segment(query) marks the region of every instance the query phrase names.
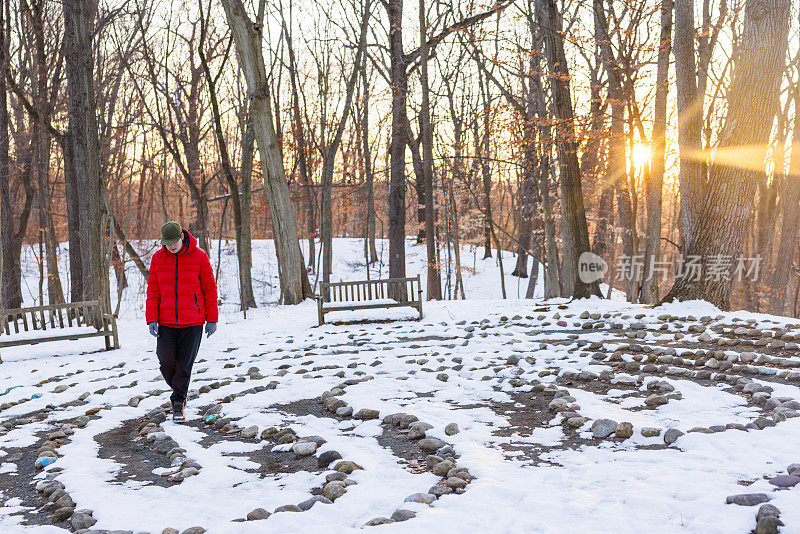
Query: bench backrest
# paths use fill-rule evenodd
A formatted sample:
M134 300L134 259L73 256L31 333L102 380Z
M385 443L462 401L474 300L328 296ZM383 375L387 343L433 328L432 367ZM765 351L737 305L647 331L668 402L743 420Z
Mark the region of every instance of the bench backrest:
M400 302L415 302L419 301L420 280L419 276L411 278L396 278L373 280L320 283L320 296L327 302L354 302L384 299L390 299Z
M5 334L17 333L21 331L42 330L80 326L91 326L99 330L103 325L102 321L103 313L99 300L56 304L25 308L0 310L0 335Z

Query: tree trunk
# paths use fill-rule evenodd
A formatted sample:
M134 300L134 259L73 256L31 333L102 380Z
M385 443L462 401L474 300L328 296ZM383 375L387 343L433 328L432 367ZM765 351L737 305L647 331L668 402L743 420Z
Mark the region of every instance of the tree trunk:
M6 303L6 286L9 270L14 268L15 258L10 257L10 242L13 231L12 215L9 190L10 180L9 116L7 101L7 85L6 81L8 58L8 45L6 41L6 10L0 6L0 308L12 308L17 307Z
M333 138L325 149L322 172L322 225L323 283L329 283L332 270L332 250L333 228L332 205L332 189L335 160L341 144L342 137L350 111L356 84L361 67L361 56L365 53L367 29L370 15L370 0L366 0L363 7L361 29L356 54L351 72L346 85L346 93L344 105Z
M242 142L241 191L241 233L240 238L242 242L241 247L236 249L239 253L239 264L244 274L242 279L243 291L243 309L249 307L253 308L257 307L252 285L252 232L251 225L252 203L252 175L254 148L254 136L253 125L249 110Z
M579 260L582 254L590 251L577 150L578 146L575 135L574 115L569 86L570 77L563 44L564 38L561 28L561 19L556 7L555 0L536 0L536 8L537 18L544 29L545 53L551 74L551 87L556 118L559 122L558 139L560 155L562 206L563 219L562 230L564 246L564 276L565 284L574 298L587 298L593 295L601 296L597 282L584 282L579 275Z
M282 156L274 128L266 74L262 52L263 22L254 23L249 19L241 0L222 0L229 26L230 26L247 83L250 103L250 110L261 157L265 191L270 205L283 304L297 304L310 295L303 292L307 279L298 240L297 224L282 161Z
M789 283L798 242L798 228L800 228L800 110L800 83L794 83L793 93L795 112L789 170L782 182L781 198L782 212L780 239L777 256L771 278L771 290L769 301L771 309L771 313L784 314L791 310L790 303L787 298L787 287Z
M433 138L430 114L430 105L428 73L428 50L427 25L425 11L425 0L419 0L420 42L420 78L422 95L420 115L422 150L422 162L424 179L425 207L425 234L427 257L427 300L442 300L440 266L436 243L435 226L433 163Z
M390 165L389 216L389 276L393 278L402 278L406 276L405 253L405 155L407 78L406 65L403 52L402 25L403 0L388 0L385 4L388 16L391 65L392 117L392 127L390 151L391 160Z
M707 184L686 184L701 190L702 196L688 206L688 234L686 238L686 256L700 256L704 262L711 262L715 258L730 258L731 264L720 266L719 276L683 276L679 278L664 300L681 300L704 299L723 309L730 308L731 282L747 231L759 177L762 173L774 118L779 104L779 90L784 70L791 0L746 0L742 44L735 66L728 99L728 112L713 162L709 168ZM681 159L698 156L685 153L685 147L681 146ZM676 17L676 48L679 41ZM742 147L748 147L746 156L742 154ZM748 162L747 167L742 166L743 158Z
M70 285L70 302L79 302L83 300L83 265L81 239L80 205L72 139L73 133L69 131L60 139L64 161L65 189L67 212L67 218L69 249Z
M361 77L363 85L362 103L363 107L362 112L362 132L361 136L363 145L364 169L366 180L365 186L367 195L366 204L366 227L365 245L368 249L367 259L368 263L373 263L378 261L378 257L376 249L375 236L376 227L375 220L374 189L374 173L372 167L371 152L369 142L369 81L367 75L367 54L363 54L362 59L362 70Z
M69 128L72 145L72 156L77 183L77 192L81 206L79 210L83 277L83 299L88 300L100 300L106 311L110 311L110 296L108 290L108 268L106 264L104 250L104 234L101 223L103 212L102 183L94 82L93 52L91 40L93 24L97 5L90 0L65 0L63 4L64 9L66 53L65 62L69 100Z
M665 165L665 136L667 121L667 102L669 90L669 58L671 51L673 0L661 0L661 29L656 81L653 127L651 167L646 186L647 206L646 246L644 260L644 282L642 288L642 301L647 304L657 304L659 297L659 289L658 278L651 267L660 260L661 238L662 194Z

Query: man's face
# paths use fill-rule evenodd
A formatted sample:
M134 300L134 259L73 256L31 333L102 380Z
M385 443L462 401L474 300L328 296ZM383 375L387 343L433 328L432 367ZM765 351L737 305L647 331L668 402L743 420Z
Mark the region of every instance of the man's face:
M165 245L168 251L174 254L176 254L181 250L183 245L182 243L182 239L177 242L171 245Z

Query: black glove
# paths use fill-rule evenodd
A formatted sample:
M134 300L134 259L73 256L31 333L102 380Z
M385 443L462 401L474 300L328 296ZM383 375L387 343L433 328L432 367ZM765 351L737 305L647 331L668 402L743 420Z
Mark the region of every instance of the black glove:
M209 337L213 334L214 334L217 328L217 323L213 322L207 322L205 328L205 332L206 330L207 337Z
M149 322L148 325L150 334L154 336L154 337L158 337L159 336L158 331L158 326L159 326L157 322Z

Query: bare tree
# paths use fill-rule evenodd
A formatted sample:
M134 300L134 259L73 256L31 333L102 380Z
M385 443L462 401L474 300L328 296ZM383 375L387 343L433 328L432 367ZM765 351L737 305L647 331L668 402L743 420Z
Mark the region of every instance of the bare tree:
M246 78L255 135L258 143L264 177L264 185L270 205L281 286L282 300L285 304L295 304L312 295L299 245L296 221L283 166L282 155L275 133L264 62L262 53L264 0L260 1L256 22L251 21L241 0L223 0L223 5L233 36L241 66Z
M728 112L714 160L709 168L707 181L703 182L700 173L681 175L681 191L688 194L684 215L685 255L705 258L738 257L741 253L760 173L762 172L773 122L778 108L778 98L787 48L790 7L790 0L746 0L742 47L736 61L728 101ZM723 276L679 277L665 299L704 299L726 310L730 305L731 280L736 265L734 261L723 267ZM686 64L691 62L684 55L693 55L692 35L681 35L693 19L683 11L692 7L690 2L679 0L676 4L676 66L682 64L681 70L676 70L679 80L678 86L692 85L687 79ZM704 158L704 154L690 151L689 145L681 144L681 161ZM750 147L752 167L742 167L740 147Z

